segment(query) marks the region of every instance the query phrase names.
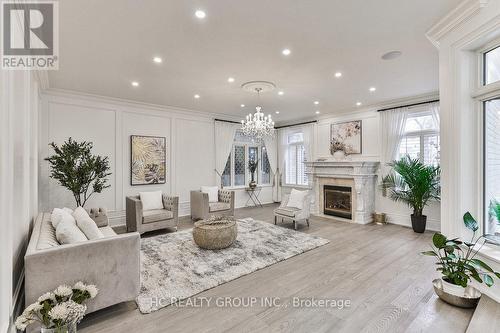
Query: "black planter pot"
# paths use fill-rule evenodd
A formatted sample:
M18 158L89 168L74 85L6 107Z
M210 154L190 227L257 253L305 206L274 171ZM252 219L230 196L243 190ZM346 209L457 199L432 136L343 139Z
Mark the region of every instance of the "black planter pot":
M412 227L414 231L415 232L419 233L423 233L424 232L426 228L426 224L427 216L425 215L416 216L413 214L411 214L411 217Z

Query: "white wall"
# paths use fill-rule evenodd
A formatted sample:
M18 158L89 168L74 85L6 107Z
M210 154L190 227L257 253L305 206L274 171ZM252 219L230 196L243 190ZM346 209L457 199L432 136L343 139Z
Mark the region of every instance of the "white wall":
M42 138L40 144L40 161L52 153L48 146L51 141L60 144L69 138L94 142L94 153L109 157L112 176L109 177L111 187L95 195L87 202L86 207L103 206L107 208L114 224L125 223L125 196L135 195L140 191L162 190L164 192L179 196L180 215L190 215L189 194L191 190L199 189L203 185L216 185L214 138L214 119L217 115L154 105L67 92L48 90L43 95L41 122ZM167 165L166 184L156 185L130 186L130 135L166 136L167 146ZM40 206L42 211L49 211L55 207L68 206L72 208L75 204L70 193L49 177L49 165L44 160L41 164L40 189ZM246 193L239 188L236 192L236 207L242 207L246 201ZM272 188L264 188L260 198L265 204L272 201Z
M500 1L466 0L429 30L427 36L435 44L439 51L441 126L442 203L441 208L442 231L448 238L457 237L470 239L471 233L463 224L463 214L468 211L478 219L482 230L484 204L482 200L483 195L482 176L483 162L482 147L482 101L493 97L500 85L494 83L492 88L480 88L480 49L492 42L500 42ZM500 252L497 247L485 245L479 257L484 260L496 271L500 271ZM479 286L482 292L500 302L500 284L497 279L493 288Z
M37 212L37 151L38 129L38 108L39 104L38 83L34 72L24 71L0 71L1 109L0 120L0 218L2 222L2 232L0 232L0 250L1 254L0 279L0 332L6 332L16 305L22 296L22 282L24 275L24 255L32 221Z
M381 134L379 130L379 113L371 109L367 109L357 112L336 116L321 118L316 125L314 130L315 134L313 151L314 153L314 159L321 158L333 159L329 151L330 141L330 128L332 123L358 120L362 120L362 153L349 156L348 158L354 161L380 161L379 143ZM411 226L410 215L412 211L406 206L400 203L396 203L382 195L381 191L377 188L376 193L376 210L387 214L388 222L396 224ZM440 204L437 202L432 202L423 212L428 216L426 229L440 231ZM405 104L409 101L400 100L399 104ZM284 189L283 192L288 193L291 189ZM378 183L381 181L379 177Z

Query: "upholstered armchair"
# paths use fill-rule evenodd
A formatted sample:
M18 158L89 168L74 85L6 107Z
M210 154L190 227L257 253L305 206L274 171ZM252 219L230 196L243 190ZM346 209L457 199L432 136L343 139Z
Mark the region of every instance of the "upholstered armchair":
M208 193L204 193L200 191L191 191L190 197L191 213L191 218L194 220L206 219L210 216L216 215L221 216L234 216L235 196L234 191L223 190L219 189L218 192L218 202L209 202L209 198Z
M274 224L277 225L278 218L281 218L281 223L286 219L291 219L294 225L294 229L297 230L297 221L306 221L308 228L309 226L310 209L311 201L310 194L305 195L302 203L302 209L294 207L287 207L290 195L284 195L281 202L280 206L274 210Z
M163 209L158 209L144 210L139 196L132 196L126 197L126 216L127 232L136 231L142 234L146 232L167 228L175 228L177 231L178 221L178 197L170 196L162 194Z

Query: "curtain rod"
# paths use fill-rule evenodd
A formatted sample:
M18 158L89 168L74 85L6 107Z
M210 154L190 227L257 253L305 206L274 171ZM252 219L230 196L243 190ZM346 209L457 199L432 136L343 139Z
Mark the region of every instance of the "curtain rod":
M381 112L395 109L399 108L408 107L416 106L426 104L437 102L439 102L439 99L434 100L428 101L416 103L405 105L398 106L381 109L377 110L377 112Z
M289 125L279 126L275 127L275 129L279 129L284 128L291 127L295 126L308 124L313 123L317 123L317 120L312 120L314 121L310 121L299 123Z
M213 120L217 121L236 124L242 124L239 122L234 121L219 119L216 118Z

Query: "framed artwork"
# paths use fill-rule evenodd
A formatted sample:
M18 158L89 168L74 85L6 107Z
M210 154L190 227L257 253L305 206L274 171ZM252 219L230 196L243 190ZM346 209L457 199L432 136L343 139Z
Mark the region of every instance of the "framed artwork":
M133 135L131 137L131 185L166 184L166 137L161 137Z
M347 154L362 154L362 123L361 119L356 121L352 121L337 123L331 125L331 143L335 143L341 145Z

